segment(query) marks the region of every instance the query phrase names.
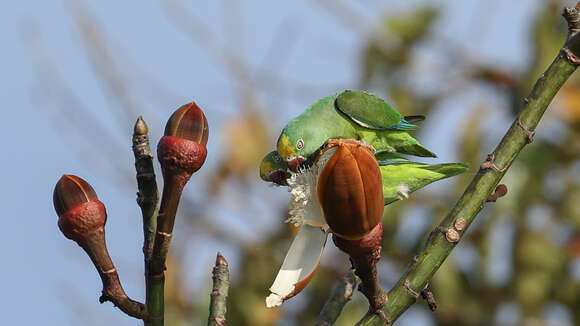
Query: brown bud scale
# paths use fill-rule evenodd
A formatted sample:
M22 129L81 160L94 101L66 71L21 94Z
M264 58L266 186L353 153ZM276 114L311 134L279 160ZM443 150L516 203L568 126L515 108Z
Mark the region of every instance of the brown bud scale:
M57 215L60 216L80 204L98 199L95 191L86 181L79 177L74 175L63 175L59 180L54 189L53 196L53 202Z
M164 135L167 136L173 136L196 142L205 146L207 142L209 131L208 122L203 112L194 101L189 103L184 105L174 112L167 122Z

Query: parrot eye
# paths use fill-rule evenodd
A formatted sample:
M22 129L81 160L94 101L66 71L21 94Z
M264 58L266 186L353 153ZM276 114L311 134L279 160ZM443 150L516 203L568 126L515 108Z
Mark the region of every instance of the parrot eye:
M299 150L303 149L304 145L304 142L302 138L298 139L298 140L296 144L296 148Z
M273 158L275 162L279 162L281 161L281 157L278 155L274 155Z

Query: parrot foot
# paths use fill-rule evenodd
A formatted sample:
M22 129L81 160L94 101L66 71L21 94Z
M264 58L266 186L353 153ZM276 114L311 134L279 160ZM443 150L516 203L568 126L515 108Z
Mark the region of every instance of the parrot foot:
M487 158L485 162L481 164L480 168L483 169L492 169L498 172L502 173L506 171L507 167L506 167L502 169L498 168L494 163L494 159L495 159L494 153L492 153L487 155Z
M535 130L530 130L525 127L524 126L521 121L521 119L522 118L518 117L516 124L526 133L527 137L526 141L528 145L529 144L533 142L535 134Z
M322 148L337 146L341 144L353 144L359 146L365 147L366 148L373 153L375 153L376 149L372 146L363 142L357 140L351 139L342 139L338 138L334 139L331 138L326 141Z

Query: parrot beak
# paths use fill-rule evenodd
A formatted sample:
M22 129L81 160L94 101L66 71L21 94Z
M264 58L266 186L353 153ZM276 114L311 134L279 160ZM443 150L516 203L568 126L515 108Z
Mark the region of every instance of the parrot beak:
M286 179L290 177L289 173L283 170L279 169L278 169L268 173L267 177L273 182L277 184L282 186L286 186L288 185L286 181Z
M287 164L289 168L292 172L297 173L299 172L299 168L302 162L306 161L305 160L303 157L299 156L300 157L294 157L288 160L287 163Z

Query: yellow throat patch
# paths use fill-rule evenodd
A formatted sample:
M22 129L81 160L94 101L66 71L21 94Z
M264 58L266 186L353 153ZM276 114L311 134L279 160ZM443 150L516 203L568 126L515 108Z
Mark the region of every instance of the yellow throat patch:
M282 135L278 143L277 150L280 156L285 159L292 157L296 155L296 151L293 144L290 143L290 140L288 136L284 135Z

